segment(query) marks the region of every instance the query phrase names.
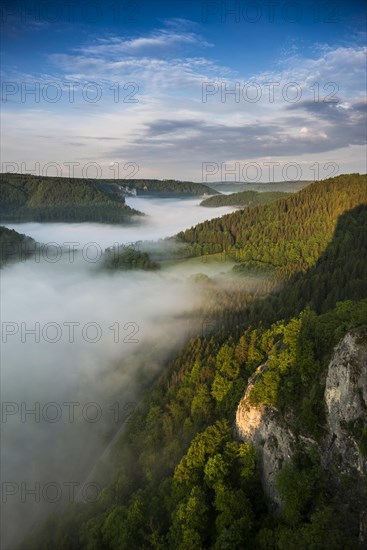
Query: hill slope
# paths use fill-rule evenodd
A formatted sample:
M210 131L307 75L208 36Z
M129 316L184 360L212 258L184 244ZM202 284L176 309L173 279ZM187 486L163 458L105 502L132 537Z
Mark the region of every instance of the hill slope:
M217 195L206 199L201 202L201 206L209 207L230 206L254 206L258 204L265 204L272 201L288 197L289 193L279 192L266 192L260 193L256 191L244 191L237 193L233 193L229 195Z
M74 179L14 174L1 174L0 182L1 202L0 215L2 221L22 222L27 221L52 222L89 222L124 223L130 221L132 216L141 215L141 213L129 207L125 203L124 197L115 182L111 183L97 180L85 179Z
M34 239L28 236L2 226L0 226L0 266L10 261L22 260L35 253L38 245Z
M231 257L242 263L260 262L263 266L277 271L280 277L288 277L298 271L302 271L315 264L331 239L339 216L344 212L362 203L367 203L367 180L365 175L351 174L316 182L287 198L269 204L235 212L200 224L176 235L179 240L190 244L190 252L194 255L210 254L225 251Z
M42 532L27 542L26 547L65 550L99 548L108 550L144 548L182 550L196 549L269 550L320 548L328 550L364 547L360 543L365 528L366 492L362 473L355 468L355 461L343 456L343 473L336 453L323 445L330 417L324 395L333 347L353 329L367 324L367 289L364 283L367 270L367 208L365 204L364 181L352 176L347 190L338 183L339 200L334 196L332 186L319 184L292 204L307 227L323 213L325 188L331 200L326 225L331 233L315 264L294 274L278 294L262 298L250 306L242 332L236 336L230 329L225 333L194 337L170 364L136 410L100 478L108 485L94 504L74 504L61 516L51 519ZM282 466L275 481L283 506L280 514L274 516L259 481L263 466L254 450L251 439L241 443L232 428L237 408L253 374L260 371L250 405L276 407L279 430L290 428L300 441ZM346 439L354 440L356 457L366 463L367 434L363 421L363 414L340 426ZM271 433L263 444L276 458L280 452ZM271 208L268 232L274 231L274 214ZM282 207L274 209L281 219L289 212ZM262 214L263 234L267 231L266 216ZM354 372L363 373L358 364L353 363ZM298 227L300 241L307 238ZM335 365L340 371L349 366ZM273 304L271 311L261 307ZM284 309L288 320L281 320ZM270 206L258 210L267 213ZM345 301L334 304L341 296ZM356 396L362 404L363 395Z
M121 181L121 184L130 188L135 189L138 195L147 195L170 196L174 197L179 195L187 196L215 195L219 193L214 189L204 184L200 183L186 181L172 180L140 179L134 179L130 180L125 180Z

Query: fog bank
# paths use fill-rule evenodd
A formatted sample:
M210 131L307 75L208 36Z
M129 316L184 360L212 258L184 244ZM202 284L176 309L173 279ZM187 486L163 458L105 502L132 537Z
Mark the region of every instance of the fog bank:
M40 525L50 511L57 510L70 500L70 486L82 485L95 462L128 413L133 409L143 388L163 367L168 356L178 350L191 333L199 333L202 320L194 316L201 304L200 289L189 276L194 272L206 271L205 266L162 270L158 272L103 272L99 265L85 260L81 253L76 253L73 263L65 253L56 263L41 257L5 266L2 272L2 369L1 373L2 427L2 464L1 468L3 501L2 528L2 548L13 548L29 530ZM151 199L132 198L127 200L130 205L149 214L141 224L128 226L118 226L98 224L41 224L37 223L11 224L7 225L43 243L78 242L81 249L86 243L95 242L103 249L117 242L124 244L141 240L164 238L196 223L232 210L228 208L212 211L199 206L200 199Z
M210 209L199 206L202 198L184 199L174 199L127 197L125 203L133 208L145 213L147 217L138 217L136 223L129 225L118 225L83 223L39 223L35 222L7 224L5 226L30 236L40 243L54 242L60 244L67 242L79 242L81 247L90 242L97 242L102 249L117 243L130 243L142 240L155 240L172 236L180 231L206 220L221 216L234 211L236 207L221 207Z

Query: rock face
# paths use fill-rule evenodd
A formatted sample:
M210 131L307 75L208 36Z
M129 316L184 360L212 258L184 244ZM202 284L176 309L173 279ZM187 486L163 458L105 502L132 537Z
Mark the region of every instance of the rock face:
M280 418L275 408L261 404L256 406L250 404L250 395L258 379L266 368L266 364L260 366L249 380L245 394L238 407L236 415L236 428L240 439L247 442L251 442L259 453L262 482L265 494L268 496L270 504L277 508L281 506L280 500L276 490L276 477L284 462L290 458L292 454L292 448L295 438L291 431L283 424L281 423Z
M238 436L241 440L252 443L259 454L263 488L273 508L278 510L281 506L281 501L276 489L276 477L285 462L292 457L296 441L306 448L316 443L323 466L331 468L337 472L356 472L363 477L367 472L367 460L358 447L358 434L353 432L353 426L359 425L359 435L362 426L367 425L367 327L363 327L347 333L335 348L327 372L324 400L326 412L326 436L318 442L299 434L297 439L286 421L278 412L275 407L260 404L255 406L250 403L250 396L256 382L266 368L266 364L259 367L250 379L245 393L239 404L236 415L236 428Z
M328 435L325 442L327 451L325 458L327 462L339 460L341 470L347 471L354 467L361 474L366 473L366 457L362 456L358 446L358 442L351 432L351 427L357 422L362 425L367 425L367 327L348 333L336 347L328 369L325 392L325 401L327 413Z

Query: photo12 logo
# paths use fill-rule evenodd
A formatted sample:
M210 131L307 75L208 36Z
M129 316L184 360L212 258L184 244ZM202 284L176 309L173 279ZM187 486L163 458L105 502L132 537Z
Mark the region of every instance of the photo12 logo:
M99 23L102 19L116 23L139 23L140 6L139 2L135 1L122 0L106 1L75 0L67 1L68 0L58 1L53 0L47 1L39 1L25 0L23 1L8 1L3 4L1 11L1 19L3 24L12 21L22 24L39 24L72 23L81 22L89 24Z
M314 103L324 102L325 103L338 103L340 98L336 95L339 90L339 85L334 82L327 82L325 83L315 82L306 89L299 83L294 81L281 83L277 81L261 82L252 81L246 82L242 82L236 81L232 82L226 81L219 82L215 81L206 81L202 83L202 90L201 99L203 103L207 103L212 99L220 100L221 103L233 102L238 104L243 103L248 103L252 104L262 102L271 104L279 101L293 104L301 101L303 95L311 96Z
M92 104L98 103L104 99L111 99L115 103L135 104L139 102L137 95L139 91L139 85L135 82L115 82L110 86L106 86L97 82L81 82L73 81L69 82L43 81L20 82L14 81L2 81L1 88L1 99L2 103L12 102L16 101L20 103L39 103L44 102L54 104L63 101L73 104L77 101L83 101Z
M94 424L107 417L109 422L111 421L117 424L127 423L137 408L137 403L133 401L122 403L117 401L111 404L104 404L92 401L82 403L78 401L51 402L25 402L3 401L1 404L1 423L5 424L9 422L33 423L38 424L43 422L53 424L63 422L67 424L72 424L80 422L85 422L89 424Z
M38 481L34 482L27 482L3 481L1 484L1 502L4 504L17 500L24 504L29 503L43 503L54 504L62 502L66 502L70 503L77 502L81 502L88 503L97 501L102 489L100 485L93 481L87 482L82 484L77 481L65 481L61 483L53 481L42 483Z
M339 11L340 7L337 1L324 1L316 0L312 2L276 1L271 0L267 1L224 0L220 1L213 1L210 0L202 2L202 23L218 21L222 23L254 24L263 22L274 24L282 22L293 23L297 23L306 19L314 23L337 23L339 20Z
M89 344L94 344L101 341L106 334L109 342L134 344L139 343L138 335L140 328L138 324L134 321L120 322L116 321L107 327L109 332L98 323L94 321L83 323L76 321L69 321L59 322L51 321L44 323L36 321L32 323L5 321L1 323L1 340L4 345L16 341L23 344L30 342L33 343L41 343L54 344L61 341L72 344L76 342L83 341Z
M92 161L87 163L81 163L77 161L64 161L62 162L50 161L46 163L41 163L37 161L31 164L24 162L2 162L0 171L4 174L11 173L40 176L63 177L71 179L79 177L86 179L100 179L104 177L117 180L134 178L138 173L140 169L138 163L129 161L123 162L112 161L107 165L103 165L97 162Z
M46 243L40 243L33 241L32 243L20 241L22 242L5 242L0 245L0 262L6 262L12 259L16 259L22 262L28 261L31 259L36 263L44 262L54 264L61 261L73 264L76 260L94 264L101 263L102 267L106 267L106 258L112 265L115 260L118 260L119 256L125 252L134 251L139 252L141 242L134 242L123 244L116 242L110 247L104 250L100 244L93 241L82 244L76 241L59 243L51 241Z
M73 480L40 482L41 481L26 481L2 481L0 486L1 498L1 503L4 505L13 503L17 501L23 504L36 504L45 503L49 504L68 503L92 503L98 500L103 488L100 484L93 480L89 480L82 482ZM118 484L115 484L109 492L109 498L117 503L121 503L121 490Z
M226 182L233 182L237 183L242 182L254 183L263 182L272 183L278 181L290 181L311 180L315 181L335 176L339 170L339 165L335 162L320 163L316 162L306 165L295 162L290 162L282 164L276 161L265 161L261 163L253 162L235 162L231 163L225 162L219 163L211 161L202 162L202 182L205 183L217 181Z

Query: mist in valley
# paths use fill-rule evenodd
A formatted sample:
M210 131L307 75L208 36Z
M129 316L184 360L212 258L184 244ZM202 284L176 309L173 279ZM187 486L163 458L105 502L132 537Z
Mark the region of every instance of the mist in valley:
M78 252L71 256L64 251L56 261L40 256L5 266L2 272L2 369L1 374L2 428L2 480L3 484L2 549L14 548L26 534L39 527L50 512L58 511L72 500L92 501L98 488L91 477L93 468L106 447L137 405L142 391L161 371L168 359L182 346L189 336L201 332L203 321L198 314L202 301L201 290L191 277L193 273L201 272L213 275L229 267L225 264L183 263L155 272L131 271L103 271L91 252L90 256ZM94 224L11 224L7 225L43 243L79 243L78 249L93 241L101 250L116 243L124 244L147 239L152 240L170 236L198 222L234 210L230 208L211 210L198 206L200 200L144 199L127 199L130 205L148 214L140 225L118 226Z
M211 218L218 217L234 211L234 207L219 207L209 213L207 208L199 206L203 197L186 199L126 197L126 205L145 213L146 217L138 217L135 223L128 225L115 225L92 223L39 223L35 222L7 224L5 226L30 236L40 243L54 242L61 245L65 242L79 242L81 246L94 241L103 249L116 243L134 243L141 240L156 240L172 236L178 232Z

